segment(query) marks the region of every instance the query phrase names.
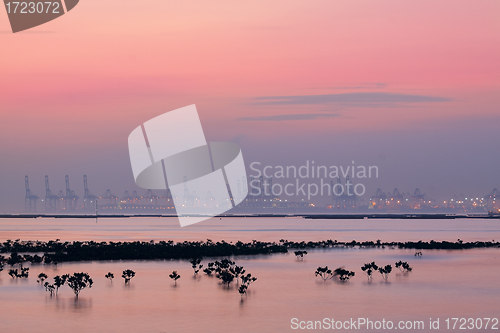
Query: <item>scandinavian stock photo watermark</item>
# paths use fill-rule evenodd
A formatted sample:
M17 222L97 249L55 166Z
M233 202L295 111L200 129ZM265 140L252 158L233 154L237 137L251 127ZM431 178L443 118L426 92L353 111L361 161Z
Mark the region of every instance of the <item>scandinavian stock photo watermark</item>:
M303 197L310 201L312 197L323 196L363 196L366 192L366 186L363 182L365 179L379 178L379 170L378 166L374 166L356 165L354 160L350 165L343 166L331 165L317 165L314 160L307 160L301 165L266 165L257 161L250 163L250 169L251 171L249 185L250 187L249 196L296 197Z

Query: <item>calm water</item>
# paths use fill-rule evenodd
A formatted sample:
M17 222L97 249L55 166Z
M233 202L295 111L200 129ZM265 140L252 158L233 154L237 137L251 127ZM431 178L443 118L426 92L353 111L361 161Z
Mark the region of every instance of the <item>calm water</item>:
M98 223L93 219L0 219L0 242L7 239L38 240L51 240L60 239L64 241L80 240L109 241L143 240L142 241L171 239L175 241L213 239L211 240L242 241L250 241L254 239L262 241L278 241L282 238L292 241L335 239L339 241L350 241L354 239L360 241L370 240L395 241L419 241L442 240L455 241L460 238L465 241L490 241L496 239L500 240L500 220L472 219L442 220L396 220L388 219L346 220L310 220L299 218L243 218L233 218L211 219L191 226L180 228L176 218L117 218L109 219L99 218Z
M499 249L478 249L458 251L424 251L422 258L414 258L414 250L385 249L341 249L309 251L304 261L297 261L293 254L232 258L258 278L242 301L234 286L228 290L217 283L216 279L204 275L194 279L190 264L184 261L134 261L65 263L54 266L32 266L28 280L12 280L4 269L0 274L0 332L277 332L298 331L291 329L291 319L308 320L367 318L373 321L385 319L395 322L421 320L425 323L425 332L429 330L429 318L440 319L441 331L446 332L444 320L449 317L500 317L500 270ZM227 218L212 220L185 228L179 228L175 219L135 218L131 219L102 219L98 221L73 219L0 220L0 239L65 240L205 240L248 241L252 239L274 241L284 238L290 240L320 240L324 239L401 241L410 240L500 240L500 223L496 220L307 220L292 218ZM36 282L36 276L42 271L51 277L67 273L86 271L94 278L94 288L83 290L77 302L68 286L63 286L58 297L51 297ZM408 261L415 269L407 275L394 271L386 283L377 272L372 282L368 283L360 268L364 262L375 261L379 264L393 264L399 260ZM357 273L349 283L324 282L314 276L315 268L326 265L333 268L342 266ZM119 275L128 267L138 274L126 287ZM182 275L175 286L167 275L175 269ZM110 270L117 277L112 284L103 276Z

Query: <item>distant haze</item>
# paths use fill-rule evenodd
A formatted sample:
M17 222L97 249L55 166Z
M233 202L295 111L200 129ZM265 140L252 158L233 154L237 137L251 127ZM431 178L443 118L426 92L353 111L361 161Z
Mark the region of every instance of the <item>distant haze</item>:
M28 174L32 193L45 197L44 176L49 175L52 193L64 189L64 176L69 174L71 189L83 198L83 174L87 175L91 193L100 196L108 189L121 198L125 190L146 192L135 185L128 156L127 136L135 127L157 115L187 105L196 104L208 141L231 141L241 145L247 166L254 161L272 165L303 165L307 159L321 165L377 165L380 178L367 181L367 198L381 188L385 193L397 188L402 192L413 192L417 187L432 198L445 199L453 195L483 196L500 185L500 93L500 4L497 0L475 2L467 1L338 1L322 0L313 2L290 0L239 2L175 2L155 1L139 7L136 2L111 0L104 2L88 1L80 3L78 10L30 31L11 34L6 12L0 10L0 41L2 46L0 72L0 213L21 212L24 208L24 176Z

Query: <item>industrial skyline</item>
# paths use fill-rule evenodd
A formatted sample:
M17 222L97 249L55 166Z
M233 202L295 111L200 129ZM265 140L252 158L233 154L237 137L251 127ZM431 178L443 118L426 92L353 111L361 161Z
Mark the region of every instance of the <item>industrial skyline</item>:
M286 199L265 190L266 187L272 187L273 177L256 179L251 178L250 182L257 182L256 186L251 187L248 196L234 211L257 212L262 212L263 209L270 213L291 210L299 211L313 210L320 211L329 210L333 213L359 210L364 211L380 212L425 211L442 211L462 213L482 213L493 212L498 213L500 208L500 194L496 188L484 195L467 195L461 194L450 196L444 200L432 198L416 188L413 192L400 192L397 188L389 192L384 192L379 187L373 195L368 194L363 196L351 195L333 190L320 200L308 200L298 197L290 197ZM146 189L129 191L125 190L122 196L115 195L113 191L108 188L99 196L92 193L89 188L87 175L83 175L83 195L80 199L75 190L71 189L69 175L64 176L65 190L59 190L56 195L51 189L47 174L44 179L45 189L45 196L38 196L32 190L29 183L29 177L25 175L25 192L24 211L33 213L37 212L54 213L97 213L98 209L109 214L134 213L144 213L173 214L175 209L172 196L169 189L165 191ZM201 208L202 204L200 199L203 195L198 196L186 187L183 199L186 205ZM342 179L338 178L337 183L342 183ZM331 189L335 189L332 182ZM350 182L348 177L345 181Z

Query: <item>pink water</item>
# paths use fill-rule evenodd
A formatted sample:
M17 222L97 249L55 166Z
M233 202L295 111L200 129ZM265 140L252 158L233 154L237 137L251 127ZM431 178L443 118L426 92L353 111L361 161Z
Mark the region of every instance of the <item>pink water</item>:
M432 220L404 220L382 219L348 220L329 220L294 218L213 218L191 226L181 228L176 218L99 218L96 224L96 219L50 219L46 218L32 219L0 219L0 242L7 239L38 240L45 241L59 239L66 241L79 240L110 241L141 240L145 241L170 239L176 241L207 239L233 241L237 240L248 241L255 239L262 241L278 241L282 238L292 241L335 239L339 241L350 241L354 239L360 241L370 240L395 241L419 241L442 240L455 241L460 238L465 241L483 241L500 240L500 220L476 219Z
M302 263L292 254L232 258L258 278L242 301L234 285L228 290L218 284L216 279L204 275L194 279L190 264L184 261L131 261L64 263L54 266L32 266L28 280L12 280L5 271L0 272L0 332L275 332L302 331L292 329L291 319L316 321L331 318L342 321L362 317L375 321L385 319L393 322L422 320L425 324L423 331L429 331L429 318L440 319L441 331L447 331L444 320L449 317L482 318L500 317L500 286L498 282L500 271L499 249L478 249L454 251L428 250L419 259L414 256L414 250L385 249L335 249L310 251ZM113 240L153 240L171 239L175 241L205 239L233 241L264 240L318 240L322 239L403 241L408 240L485 240L500 239L498 220L436 220L432 221L364 220L330 220L222 218L186 228L177 227L175 219L133 219L92 221L88 220L0 220L0 240L10 239ZM57 297L51 297L35 280L41 270L51 277L85 270L93 277L95 284L91 289L83 290L77 302L69 287L63 286ZM375 261L380 265L393 264L399 260L408 261L415 269L406 275L393 270L387 282L377 273L370 284L359 268L366 262ZM333 268L342 266L357 273L351 281L342 284L331 280L324 282L314 276L315 268L326 265ZM126 287L119 275L128 267L138 274ZM175 285L167 275L175 269L182 276ZM109 270L117 276L112 284L103 277Z

